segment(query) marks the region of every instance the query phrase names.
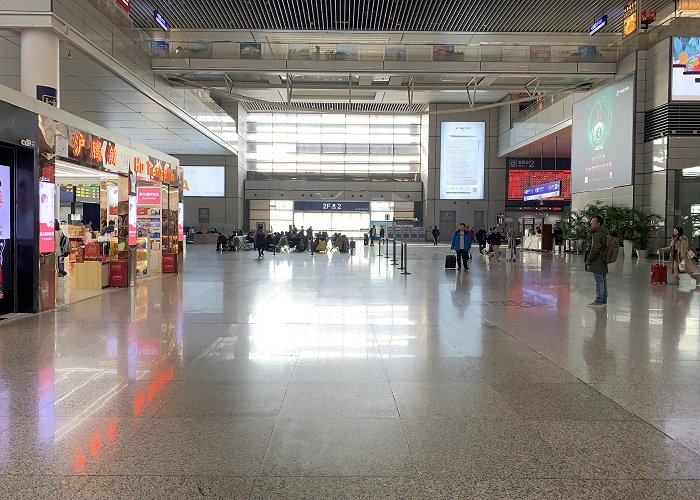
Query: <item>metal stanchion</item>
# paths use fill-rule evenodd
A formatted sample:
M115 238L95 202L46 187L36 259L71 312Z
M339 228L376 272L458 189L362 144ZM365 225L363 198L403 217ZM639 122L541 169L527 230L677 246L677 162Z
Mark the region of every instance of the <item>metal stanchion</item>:
M396 255L396 239L392 239L393 244L392 257L392 262L391 260L392 265L396 265L397 264Z
M382 240L380 237L378 240L378 256L382 257L381 250L381 244Z
M385 240L385 257L386 259L390 259L389 250L389 240L388 235Z
M405 269L404 264L404 243L402 242L400 242L400 267L397 269L402 270L404 270Z
M408 272L408 267L407 248L407 243L403 243L403 252L405 256L404 259L404 269L402 273L400 274L404 275L408 275L412 274Z

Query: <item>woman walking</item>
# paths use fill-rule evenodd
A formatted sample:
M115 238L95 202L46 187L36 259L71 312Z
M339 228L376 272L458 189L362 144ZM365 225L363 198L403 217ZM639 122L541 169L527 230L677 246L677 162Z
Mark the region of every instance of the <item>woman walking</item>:
M679 273L685 273L695 280L696 286L700 285L700 274L696 274L692 258L689 254L689 240L683 233L683 227L675 227L673 231L673 237L669 246L659 250L659 253L671 254L672 273L675 279L673 284L679 284Z
M258 251L258 258L264 258L264 252L266 244L266 236L264 230L260 225L257 230L255 236L255 241L256 247Z

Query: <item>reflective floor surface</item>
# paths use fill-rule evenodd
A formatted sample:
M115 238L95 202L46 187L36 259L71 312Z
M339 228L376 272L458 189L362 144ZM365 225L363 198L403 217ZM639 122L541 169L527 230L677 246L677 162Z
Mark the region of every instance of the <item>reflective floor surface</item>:
M581 256L520 255L518 263L488 262L476 256L469 272L443 270L446 247L414 245L409 248L409 275L403 275L373 248L358 247L357 255L269 255L259 261L253 252L217 254L210 245L189 247L184 273L95 297L46 313L0 325L0 498L32 499L67 498L331 498L700 499L700 293L685 276L678 286L649 285L649 263L624 260L615 265L609 279L610 294L608 310L588 309L594 290L593 277L583 271Z

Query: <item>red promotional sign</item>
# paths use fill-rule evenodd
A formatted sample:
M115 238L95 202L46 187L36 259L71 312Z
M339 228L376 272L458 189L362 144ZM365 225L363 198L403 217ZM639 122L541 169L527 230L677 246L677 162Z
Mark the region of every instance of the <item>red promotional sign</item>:
M124 261L110 261L110 287L128 287L128 262Z
M55 251L55 184L44 182L39 182L39 196L40 200L39 213L39 220L40 224L39 233L39 253L51 253Z
M84 259L95 260L99 259L100 255L100 250L98 244L93 242L90 242L85 245Z
M137 201L135 196L131 195L128 198L129 209L128 212L128 245L133 246L137 245Z
M115 3L125 10L125 11L130 12L131 4L131 0L115 0Z
M138 205L160 206L161 202L161 187L141 187L137 189Z

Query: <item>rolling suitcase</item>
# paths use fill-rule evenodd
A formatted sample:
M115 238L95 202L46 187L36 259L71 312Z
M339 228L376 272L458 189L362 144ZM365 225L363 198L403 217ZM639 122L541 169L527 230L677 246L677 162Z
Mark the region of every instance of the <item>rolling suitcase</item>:
M650 273L651 275L651 282L659 284L667 284L667 266L664 259L663 254L660 253L658 263L651 265Z
M445 256L445 269L452 269L452 270L456 269L456 255L452 254L450 254Z
M514 250L511 248L507 248L506 251L506 261L515 261L514 254Z

